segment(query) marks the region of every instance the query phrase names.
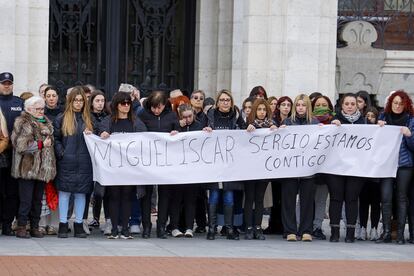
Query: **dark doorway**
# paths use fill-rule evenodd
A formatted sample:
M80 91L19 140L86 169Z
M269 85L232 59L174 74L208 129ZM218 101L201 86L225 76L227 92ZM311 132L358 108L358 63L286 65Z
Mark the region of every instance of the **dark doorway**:
M129 83L139 88L144 95L155 89L159 89L167 91L178 88L192 92L194 84L194 61L196 1L189 0L50 0L49 55L49 83L57 86L64 95L67 88L79 84L91 84L105 91L109 97L116 92L120 83Z

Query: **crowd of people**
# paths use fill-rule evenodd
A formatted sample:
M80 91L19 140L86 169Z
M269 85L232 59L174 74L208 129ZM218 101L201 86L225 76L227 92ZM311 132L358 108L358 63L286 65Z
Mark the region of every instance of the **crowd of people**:
M409 243L414 243L414 188L412 176L414 168L414 112L411 97L404 90L392 91L382 110L371 103L370 95L364 91L342 95L334 107L329 97L317 92L299 95L294 98L269 96L262 86L254 87L239 109L235 103L231 91L223 89L217 93L215 99L207 97L201 89L186 95L181 91L153 91L146 97L141 99L139 89L123 83L110 100L106 94L91 85L73 87L68 89L65 99L59 99L59 90L52 85L42 84L38 93L25 92L18 97L13 95L13 74L4 71L0 76L0 200L1 229L3 235L21 238L42 238L45 234L67 239L71 231L75 237L86 238L92 229L100 228L109 239L131 239L140 234L145 240L152 236L151 216L157 212L156 237L166 240L167 236L192 238L195 233L205 233L207 240L214 240L219 233L230 240L247 239L265 240L267 234L282 234L287 241L311 241L315 239L326 240L321 224L327 215L330 220L330 242L338 242L340 238L340 221L344 222L346 229L345 242L352 243L357 239L388 243L395 239L398 244L405 244L404 231L407 220L409 225ZM181 185L103 186L93 180L91 159L83 135L94 134L106 139L115 133L143 132L148 131L175 134L188 131L213 131L243 129L251 133L260 128L288 128L293 125L307 125L311 124L371 124L400 126L403 137L400 145L398 170L395 178L368 178L327 174L319 174L299 178L261 179L214 183L198 183ZM261 229L265 206L271 206L268 229ZM270 205L265 199L270 191ZM92 217L88 217L90 206L92 206ZM74 214L73 227L68 226ZM101 220L101 207L105 216ZM383 229L379 229L381 217Z

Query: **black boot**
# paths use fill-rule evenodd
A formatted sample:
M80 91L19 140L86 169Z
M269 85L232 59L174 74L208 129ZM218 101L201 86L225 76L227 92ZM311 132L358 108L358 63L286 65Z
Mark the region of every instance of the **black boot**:
M245 235L245 239L248 240L252 240L254 238L253 227L249 226L251 227L247 227Z
M348 243L353 243L355 240L355 225L347 225L346 234L345 242Z
M152 224L151 223L148 225L143 226L142 238L147 239L149 239L151 235Z
M209 225L207 235L207 239L209 240L213 240L215 239L217 220L217 205L215 204L210 204L208 205L209 209L208 211L209 219Z
M157 237L161 239L167 239L167 234L165 230L165 225L159 224L157 221Z
M59 223L58 236L57 234L58 238L68 238L68 223Z
M87 236L83 228L83 223L78 223L74 222L74 237L81 238L86 238Z
M261 227L262 226L256 226L254 230L254 239L261 240L265 240L265 235L264 237L263 231Z
M339 225L331 225L331 233L330 242L339 242L340 233L340 229Z
M233 226L233 206L231 205L225 205L223 206L224 216L224 221L226 232L227 239L234 240L239 240L239 235L237 231L234 231Z
M382 208L382 212L383 230L384 230L382 235L381 236L376 242L377 243L390 243L392 242L391 229L391 223L392 207L392 203L388 204L383 204Z

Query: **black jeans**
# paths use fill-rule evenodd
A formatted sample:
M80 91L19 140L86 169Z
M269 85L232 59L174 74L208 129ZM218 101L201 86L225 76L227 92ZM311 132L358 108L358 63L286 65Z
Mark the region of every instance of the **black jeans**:
M315 193L315 178L289 178L287 179L282 179L282 221L284 229L284 233L287 235L292 234L297 234L301 235L306 234L311 234L313 230L314 197ZM300 208L300 218L299 229L297 228L296 213L296 197L299 192Z
M18 181L11 176L11 168L0 168L0 208L1 218L3 225L3 229L6 227L10 227L14 219L18 214L19 204L19 194Z
M379 223L381 208L380 209L381 199L381 194L380 183L378 179L365 179L362 189L360 193L359 202L360 205L359 209L360 223L361 227L367 228L367 224L369 215L369 206L371 206L371 228L377 228Z
M109 186L105 189L108 194L109 198L109 213L111 220L113 230L117 231L117 226L121 223L123 232L128 229L128 225L131 212L132 197L136 195L136 190L135 186L131 186Z
M342 205L345 200L345 206L347 225L350 226L355 226L358 214L358 198L360 194L361 189L363 185L363 179L359 177L345 176L333 175L327 174L326 176L330 198L329 214L330 218L330 222L331 226L339 226L342 212Z
M176 187L172 190L171 211L171 229L178 229L179 224L180 220L180 214L184 214L184 219L185 229L193 229L195 213L196 205L196 197L198 190L198 184L184 184L182 185L172 185ZM184 212L181 212L183 206L184 208Z
M260 180L255 180L251 181L246 181L244 187L245 198L244 209L244 219L246 227L257 226L261 226L262 222L263 212L264 207L263 206L264 197L265 193L268 183L268 181ZM255 207L253 211L253 203Z
M391 222L393 193L394 185L396 186L396 193L397 209L399 229L403 229L406 220L408 205L408 192L410 188L412 177L413 172L413 168L406 168L401 167L397 169L397 174L396 178L387 178L381 179L381 197L382 207L383 221L388 227Z
M20 201L18 213L18 226L26 226L30 218L30 224L32 229L38 229L40 219L43 193L44 193L45 182L41 181L33 180L18 179L19 187L19 193Z

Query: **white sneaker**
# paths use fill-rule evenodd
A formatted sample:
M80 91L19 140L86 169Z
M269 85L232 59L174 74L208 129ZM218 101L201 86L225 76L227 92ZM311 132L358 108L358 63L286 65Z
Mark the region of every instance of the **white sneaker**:
M90 232L88 223L86 219L83 219L83 229L87 235L88 235L92 234Z
M365 227L361 227L360 230L360 234L359 238L356 239L363 241L367 240L367 232Z
M379 236L376 228L371 228L370 236L370 240L372 241L376 241L377 240Z
M193 230L189 229L188 228L185 232L184 236L188 238L193 238Z
M183 235L183 234L180 230L176 229L175 229L173 230L172 231L172 236L175 237L182 237Z
M360 228L358 223L355 228L355 239L360 240L361 238L361 226Z
M139 225L131 225L130 228L130 233L133 234L139 234L141 233Z
M112 231L112 224L110 219L107 219L104 225L103 231L105 236L111 235Z

